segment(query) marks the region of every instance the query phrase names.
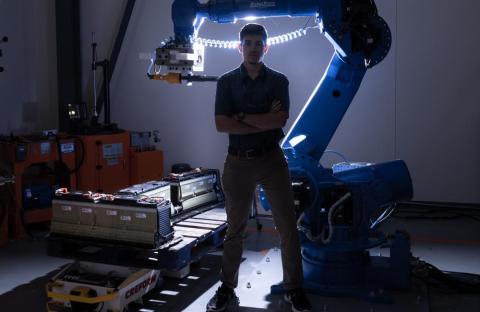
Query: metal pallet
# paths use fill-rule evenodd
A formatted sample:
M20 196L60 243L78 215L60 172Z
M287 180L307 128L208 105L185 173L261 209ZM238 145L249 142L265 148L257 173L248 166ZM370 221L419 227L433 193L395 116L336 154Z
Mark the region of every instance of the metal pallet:
M155 249L143 248L118 242L80 239L66 236L52 235L47 239L47 254L50 256L73 259L80 261L87 261L118 265L157 269L178 270L195 261L210 251L221 245L225 231L227 227L225 210L223 203L214 205L211 209L178 221L174 223L175 235L173 239L160 247Z

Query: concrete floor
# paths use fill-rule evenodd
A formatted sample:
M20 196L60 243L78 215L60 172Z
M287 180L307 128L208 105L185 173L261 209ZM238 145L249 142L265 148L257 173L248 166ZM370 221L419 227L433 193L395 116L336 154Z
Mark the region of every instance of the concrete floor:
M0 250L0 311L45 311L45 284L61 267L71 262L70 260L48 257L45 253L45 241L41 238L46 232L38 231L35 238L11 242ZM404 229L412 235L412 254L434 265L442 270L480 274L480 227L478 222L466 219L446 221L408 221L390 218L382 226L382 230L387 233L392 233L396 229ZM239 287L235 290L240 300L240 305L228 311L290 311L290 306L283 302L281 295L270 295L270 285L281 281L281 267L278 248L278 238L269 221L263 221L264 227L262 231L257 231L253 221L248 228L243 262L240 270ZM351 298L339 298L309 295L314 307L314 311L326 312L357 311L374 312L385 311L442 312L451 311L480 312L480 295L464 295L450 294L430 288L418 280L410 292L388 292L394 299L394 304L375 304ZM144 298L144 305L132 310L145 312L162 311L204 311L206 304L219 285L218 272L220 263L221 249L202 258L199 262L192 265L190 274L181 280L166 278L162 287L154 290ZM378 249L370 252L376 254L386 252Z

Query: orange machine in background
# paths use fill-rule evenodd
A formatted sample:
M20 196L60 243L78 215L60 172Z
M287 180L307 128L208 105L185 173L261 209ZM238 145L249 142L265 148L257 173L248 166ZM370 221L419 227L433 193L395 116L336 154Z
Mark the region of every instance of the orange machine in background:
M9 236L8 229L8 219L7 208L5 207L0 207L0 247L4 245L8 242L8 234Z
M132 148L130 151L130 185L137 184L153 180L161 180L163 177L163 152L158 150L148 151L136 151Z
M130 185L141 183L154 180L161 180L163 177L163 152L156 150L155 144L152 144L152 138L154 142L158 142L159 140L157 131L153 131L153 139L152 136L152 132L148 131L138 132L132 131L130 134Z
M14 183L10 186L12 190L8 190L12 203L7 209L8 221L8 229L11 238L18 239L25 236L25 227L32 223L51 221L52 211L51 207L38 207L34 206L25 208L23 195L25 186L33 181L43 180L47 183L52 184L48 177L40 175L31 174L31 170L34 165L43 164L49 164L53 167L60 162L69 170L73 170L75 166L74 140L70 139L49 140L44 138L40 139L31 139L27 137L25 138L20 138L15 141L4 141L0 142L0 163L7 168L15 179ZM64 185L59 185L65 187L76 188L76 181L75 174L72 172L67 178ZM61 153L58 149L60 145Z
M128 186L130 174L129 169L130 164L129 157L130 139L129 132L124 131L118 133L91 135L83 135L79 136L84 146L77 146L77 157L82 164L77 174L77 190L111 193Z
M0 247L4 245L8 242L9 235L8 228L8 220L7 209L3 207L0 207L0 233Z
M25 237L27 225L34 223L49 222L52 217L52 209L45 200L45 192L40 196L35 195L34 188L43 186L53 193L56 187L66 187L73 190L113 193L131 185L163 178L163 152L155 150L155 146L150 143L150 136L149 132L140 133L121 131L115 133L73 136L60 136L56 139L22 137L10 138L0 138L0 167L1 171L0 182L0 246L6 244L9 238L18 239Z
M12 190L13 188L12 183L14 183L13 179L8 179L4 177L0 176L0 246L4 245L8 242L9 236L8 215L9 207L14 206L12 195L13 195Z

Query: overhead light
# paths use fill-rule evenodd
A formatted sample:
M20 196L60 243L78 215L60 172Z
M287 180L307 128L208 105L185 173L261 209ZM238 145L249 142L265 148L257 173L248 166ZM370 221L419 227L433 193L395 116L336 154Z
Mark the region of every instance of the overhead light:
M292 40L297 39L307 34L307 30L317 28L320 26L315 26L311 27L307 27L299 29L279 35L267 38L267 45L274 45L287 42ZM192 43L196 43L204 46L205 47L209 47L229 49L236 49L240 42L232 40L233 41L222 40L208 39L199 37L195 37L192 41ZM246 20L253 20L259 17L249 16L244 18Z

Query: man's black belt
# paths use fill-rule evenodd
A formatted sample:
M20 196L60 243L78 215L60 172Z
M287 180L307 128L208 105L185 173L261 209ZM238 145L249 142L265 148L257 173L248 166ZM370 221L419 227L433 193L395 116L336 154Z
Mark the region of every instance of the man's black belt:
M230 146L228 148L228 154L239 158L251 159L261 157L278 147L278 144L274 144L272 145L264 146L256 148L248 149L240 149Z

